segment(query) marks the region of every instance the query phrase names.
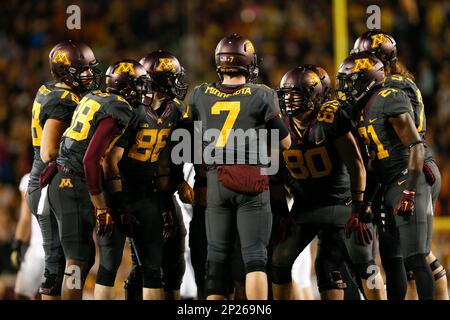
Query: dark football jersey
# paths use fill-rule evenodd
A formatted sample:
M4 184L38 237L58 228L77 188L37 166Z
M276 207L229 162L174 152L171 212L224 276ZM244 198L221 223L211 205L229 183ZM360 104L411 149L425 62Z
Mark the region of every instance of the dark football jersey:
M268 149L266 144L262 141L268 137L260 130L265 128L266 122L280 115L278 100L276 92L265 85L245 84L232 93L222 92L216 84L202 84L194 89L190 97L188 108L191 120L201 120L203 132L203 146L205 150L204 155L208 154L206 148L211 151L210 153L214 158L210 160L204 158L205 164L223 164L226 160L226 164L261 164L260 148ZM208 137L206 130L210 133L215 132Z
M422 96L420 90L412 80L407 78L400 75L392 75L387 77L384 84L384 88L392 88L401 90L406 93L409 99L413 109L414 113L414 119L416 127L422 139L425 141L426 129L426 120L425 109ZM425 159L429 160L433 158L432 153L428 145L425 142L424 146L425 150Z
M385 88L375 92L363 110L360 121L358 125L358 133L364 140L368 148L373 165L379 179L384 184L388 184L397 179L408 166L409 152L408 148L401 142L388 119L408 112L414 120L414 111L407 95L402 91L397 89Z
M68 89L60 88L55 86L55 81L51 81L41 86L38 91L32 107L32 119L31 126L32 142L34 150L34 158L29 183L30 191L33 191L39 187L39 177L45 165L41 159L40 152L42 133L45 123L49 119L55 119L69 124L75 109L79 101L79 97L74 93Z
M335 144L336 139L344 135L350 131L351 125L350 121L343 116L338 101L332 100L323 104L317 116L305 130L301 133L290 118L286 117L284 121L288 125L292 139L292 144L290 150L285 150L282 154L285 166L289 172L288 179L288 184L292 186L297 199L302 207L312 207L342 203L351 197L349 174L336 149Z
M161 158L160 155L165 152L170 148L170 136L172 132L185 115L184 104L177 100L166 102L161 108L162 113L148 112L142 107L136 110L136 115L133 119L123 135L118 141L116 145L124 148L124 154L119 164L122 177L127 183L136 184L146 184L157 175L157 169L158 163ZM166 161L170 159L170 153L168 157L164 157Z
M60 145L60 153L56 163L72 170L79 175L84 176L83 159L88 146L101 120L107 117L115 118L120 128L125 129L128 125L134 113L132 108L125 99L115 94L98 91L93 91L85 96L80 102L74 113L70 127L64 133ZM120 133L112 142L108 150L112 147L120 136Z

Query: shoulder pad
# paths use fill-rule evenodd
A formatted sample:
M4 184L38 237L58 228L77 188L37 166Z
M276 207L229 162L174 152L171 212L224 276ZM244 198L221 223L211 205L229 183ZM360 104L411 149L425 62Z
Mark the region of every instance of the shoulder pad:
M339 101L337 100L331 100L326 102L321 106L319 111L317 115L317 121L322 122L330 124L334 122L335 118L335 114L339 109L341 105Z

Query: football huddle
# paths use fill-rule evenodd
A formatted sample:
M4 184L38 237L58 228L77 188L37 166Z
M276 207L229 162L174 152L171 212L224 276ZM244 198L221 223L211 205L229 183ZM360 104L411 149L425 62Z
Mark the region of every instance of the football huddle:
M303 290L299 283L310 278L311 261L298 258L303 251L310 257L310 244L317 236L317 251L314 265L317 289L322 300L402 300L406 299L449 300L446 271L431 250L433 216L441 185L441 175L430 148L425 140L427 125L422 96L413 76L397 57L397 45L394 37L380 30L370 30L360 35L334 76L320 65L306 64L285 71L277 88L258 83L260 60L251 39L235 33L219 40L214 53L217 81L188 88L182 57L161 49L140 57L130 57L112 63L103 75L99 68L95 53L88 44L70 39L57 43L49 53L49 71L54 80L42 84L36 94L30 117L34 159L31 172L21 183L25 206L32 212L33 235L27 253L23 252L23 242L15 241L12 259L20 266L15 292L19 297L32 298L38 292L42 300L81 300L86 278L98 260L93 298L100 300L114 299L117 274L124 254L131 253L132 268L124 287L127 300L178 300L186 268L185 247L189 248L198 300L294 300L311 298L311 291ZM187 226L183 217L185 210L190 210L192 218Z

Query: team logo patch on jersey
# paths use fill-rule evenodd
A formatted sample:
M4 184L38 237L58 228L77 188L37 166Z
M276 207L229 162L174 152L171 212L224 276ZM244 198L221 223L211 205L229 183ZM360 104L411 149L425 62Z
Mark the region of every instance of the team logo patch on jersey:
M173 64L173 59L171 58L159 58L159 63L155 70L158 72L166 72L164 71L176 72L176 69L174 65Z
M73 188L73 185L70 178L62 178L60 183L59 188Z
M52 57L52 62L55 63L62 63L65 65L70 65L71 63L68 57L68 55L67 51L63 50L57 50L55 53L53 59Z
M374 67L368 58L362 58L360 59L355 59L354 67L353 71L354 73L364 69L372 70Z
M388 38L383 34L381 34L371 35L372 41L371 47L374 48L376 48L380 46L380 45L384 43L388 43L390 42Z
M129 62L121 62L114 72L116 74L124 73L128 73L133 76L135 75L135 70L133 64Z

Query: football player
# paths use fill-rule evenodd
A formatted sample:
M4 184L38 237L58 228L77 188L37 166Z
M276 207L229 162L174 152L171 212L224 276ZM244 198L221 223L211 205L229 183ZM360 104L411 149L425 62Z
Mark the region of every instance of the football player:
M188 197L192 190L179 174L171 174L170 157L170 134L187 116L181 101L185 97L187 86L184 81L184 70L176 57L168 52L157 50L139 60L152 79L152 93L145 96L145 104L137 109L135 118L105 160L104 167L105 178L108 183L112 207L118 216L126 212L139 221L138 225L130 226L121 233L115 231L111 237L99 240L100 254L100 264L95 291L95 299L108 299L112 298L116 273L121 261L125 236L133 238L137 252L133 252L133 270L126 286L128 300L134 295L145 300L164 300L163 283L160 270L163 265L168 298L179 298L179 290L184 272L184 239L186 231L181 217L176 214L172 196L177 188L182 198ZM172 228L170 237L168 227ZM165 245L165 257L163 254Z
M150 90L150 79L146 71L137 61L127 59L111 64L106 73L106 92L96 91L89 93L81 100L74 113L70 127L64 132L60 146L60 154L57 159L58 171L49 184L49 203L58 223L60 239L67 260L64 275L62 294L62 299L81 299L85 279L95 260L95 248L92 234L96 221L98 226L97 232L98 236L108 236L113 230L113 220L109 209L106 203L103 191L101 161L111 149L127 127L133 115L133 108L138 108ZM127 216L125 215L116 220L119 226L126 225Z
M41 189L47 182L55 170L55 161L59 151L59 142L64 131L69 125L76 107L82 95L99 87L101 79L100 71L96 68L97 61L90 47L83 43L70 40L56 44L49 54L50 69L54 80L44 84L40 87L33 104L31 129L34 152L34 159L27 191L26 198L32 213L37 217L42 231L45 256L45 280L40 289L42 299L59 299L61 294L61 286L65 263L64 253L59 240L56 218L48 211L48 205L42 205L42 212L38 212L38 206L41 196ZM46 202L46 196L44 191L42 203Z
M254 135L237 143L233 143L236 137L229 139L229 134L234 130L258 130L265 128L278 130L281 149L288 148L290 144L290 137L281 119L276 92L265 86L253 84L258 74L257 59L254 47L251 41L235 34L222 39L218 44L215 51L216 68L220 81L208 84L204 83L193 90L189 100L191 119L200 120L205 134L202 145L206 148L213 148L212 159L204 157L208 190L206 197L206 230L208 243L206 293L208 299L224 299L228 291L230 254L235 243L237 231L241 244L241 250L246 272L245 287L247 299L268 299L268 291L266 271L267 252L266 248L269 240L272 220L270 205L267 176L261 175L259 166L250 163L260 163L256 153L250 151L249 146L258 144L259 139ZM210 141L207 135L212 132L221 134ZM234 160L224 165L224 159L234 159L237 154L238 165Z
M418 294L420 299L434 299L434 278L426 258L429 251L428 239L430 239L427 215L432 215L431 189L423 172L424 154L424 143L415 125L414 111L406 93L399 89L382 87L385 76L383 63L374 55L368 52L361 52L351 55L345 59L338 71L339 90L344 93L349 103L354 106L354 110L362 110L357 117L358 132L366 144L370 154L372 165L378 179L385 187L383 194L383 209L385 216L385 222L380 232L384 234L387 229L390 239L390 256L399 260L403 258L406 268L412 271L416 281ZM406 273L401 268L399 274L401 278L394 278L387 274L387 282L402 281L406 284ZM404 298L406 291L405 285L396 298Z
M415 124L422 139L425 140L426 130L426 119L423 100L420 91L414 82L414 76L400 62L397 57L397 52L396 41L391 35L379 30L372 30L361 35L355 42L353 52L360 52L367 51L373 53L382 61L385 66L385 71L386 79L384 85L385 87L399 89L405 92L409 98L414 111L415 120ZM439 261L433 254L430 247L427 258L433 273L436 283L436 287L435 298L439 300L449 300L446 271ZM441 183L441 178L440 173L430 149L427 145L424 145L425 150L424 169L428 182L432 188L433 207L434 207L440 191ZM410 290L413 285L413 274L411 270L407 270L408 282L408 293L414 293L414 290ZM433 215L427 216L428 226L430 228L429 237L432 233ZM429 247L431 244L431 239L427 239Z
M316 270L319 288L322 299L343 299L345 285L340 271L343 267L346 247L354 266L356 274L362 281L362 286L368 299L384 299L383 281L379 273L375 278L375 286L371 286L369 278L376 267L372 252L372 227L360 219L363 196L365 189L365 172L363 162L355 141L350 131L350 123L341 114L339 102L333 99L320 106L322 86L319 76L315 72L299 66L287 72L281 81L279 93L286 116L285 121L289 126L294 143L291 149L283 152L284 163L289 172L287 182L294 196L294 203L291 212L299 229L275 244L272 260L273 291L275 299L291 299L291 268L298 255L311 241L315 236L319 235L319 250L316 262Z

